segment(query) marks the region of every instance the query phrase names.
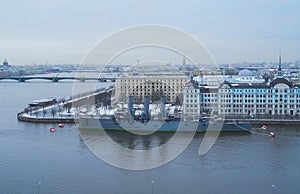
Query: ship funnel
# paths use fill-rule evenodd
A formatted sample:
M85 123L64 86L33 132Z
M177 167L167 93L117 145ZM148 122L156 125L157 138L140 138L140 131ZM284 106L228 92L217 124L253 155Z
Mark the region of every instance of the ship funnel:
M166 98L165 96L161 96L160 99L160 113L162 118L165 118L166 114L165 112Z
M144 119L150 119L150 114L149 110L150 98L147 96L145 96L144 101Z
M132 118L134 115L133 100L133 97L131 96L129 96L128 101L128 112Z

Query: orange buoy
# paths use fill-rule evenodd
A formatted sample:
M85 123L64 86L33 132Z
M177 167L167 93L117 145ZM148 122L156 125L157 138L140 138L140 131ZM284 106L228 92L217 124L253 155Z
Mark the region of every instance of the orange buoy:
M64 125L65 124L61 123L57 125L61 128L65 127L64 126Z
M275 137L276 136L275 133L271 132L269 133L269 137Z
M54 132L56 130L54 128L50 128L50 132Z

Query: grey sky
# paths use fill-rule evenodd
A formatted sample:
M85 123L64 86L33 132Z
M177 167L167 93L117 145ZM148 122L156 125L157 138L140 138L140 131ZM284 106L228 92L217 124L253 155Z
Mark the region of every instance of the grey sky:
M177 27L195 36L207 47L218 63L229 63L247 61L251 62L260 61L276 61L278 57L278 49L282 47L283 61L294 61L300 58L300 35L300 1L294 0L287 0L283 1L275 0L193 0L181 1L177 0L157 1L141 1L135 0L119 1L115 0L105 1L94 1L64 0L40 1L36 0L20 1L9 0L11 1L1 1L0 24L0 60L7 58L10 63L15 64L49 63L53 64L58 63L80 63L86 52L97 42L112 32L125 27L142 24L162 24Z

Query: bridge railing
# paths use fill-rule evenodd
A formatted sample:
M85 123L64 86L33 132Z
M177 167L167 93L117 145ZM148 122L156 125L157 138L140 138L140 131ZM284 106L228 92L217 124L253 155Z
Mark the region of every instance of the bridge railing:
M109 80L113 82L115 81L115 78L107 78L101 77L97 78L93 77L57 77L59 76L48 77L44 76L46 77L40 76L41 77L36 77L26 76L28 77L20 76L11 76L7 77L0 77L0 80L7 79L15 80L21 82L25 82L26 80L39 79L49 80L53 82L59 82L61 80L68 80L66 79L74 80L78 80L84 82L86 80L93 80L103 82L107 82L105 81Z

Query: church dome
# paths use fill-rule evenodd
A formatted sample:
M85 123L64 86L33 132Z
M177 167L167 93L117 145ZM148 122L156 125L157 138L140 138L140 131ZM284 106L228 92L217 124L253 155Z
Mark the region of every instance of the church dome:
M249 70L245 69L240 71L239 70L238 76L248 76L246 77L250 76L254 76L254 73Z

